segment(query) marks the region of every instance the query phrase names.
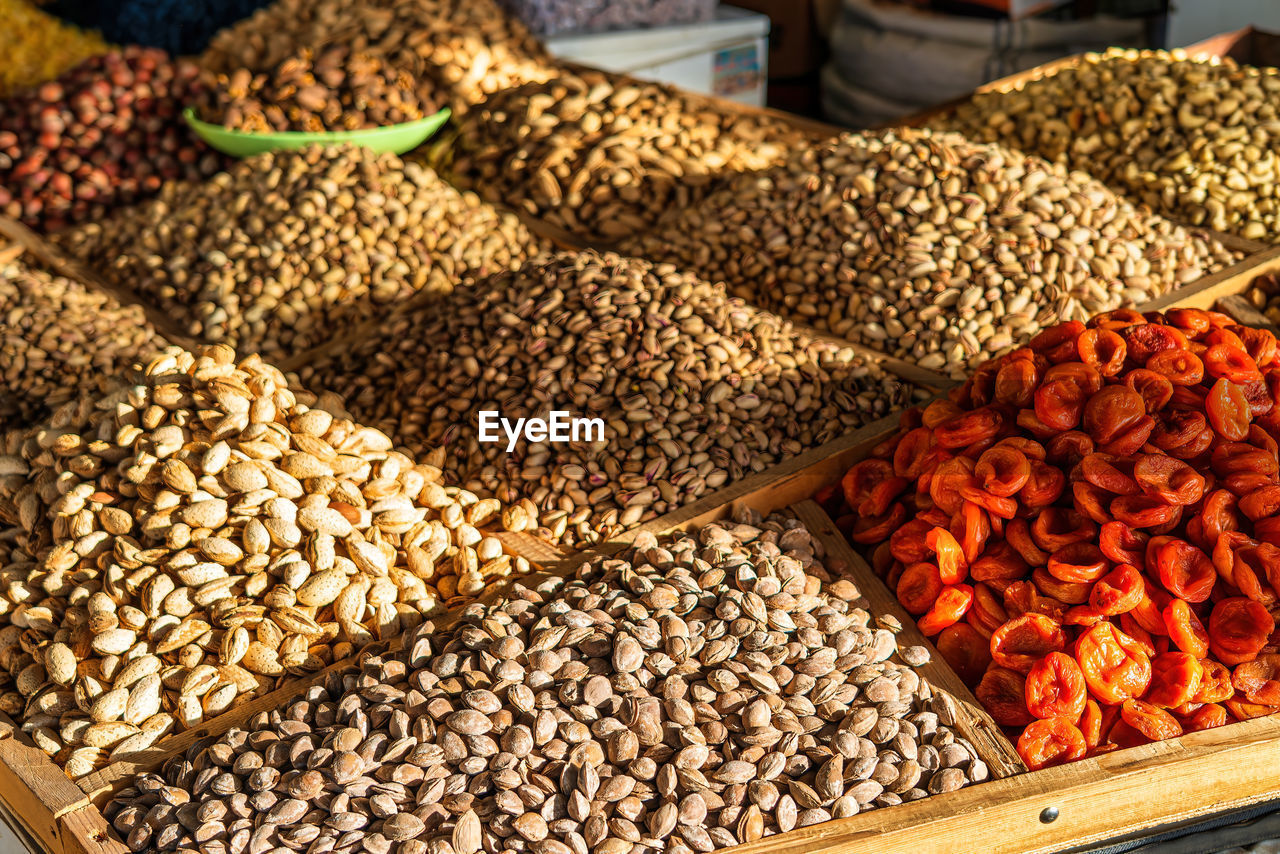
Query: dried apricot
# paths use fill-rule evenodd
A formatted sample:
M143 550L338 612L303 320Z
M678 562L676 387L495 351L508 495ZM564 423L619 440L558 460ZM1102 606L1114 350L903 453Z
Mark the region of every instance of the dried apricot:
M1171 640L1180 650L1199 659L1207 655L1209 648L1209 635L1207 630L1187 603L1174 597L1162 611L1162 619Z
M1066 638L1058 621L1040 613L1025 613L1001 625L991 636L990 645L992 660L1000 666L1026 674L1037 660L1051 652L1064 650L1066 643Z
M1048 718L1061 715L1076 720L1084 712L1087 694L1084 677L1076 661L1070 656L1062 652L1051 652L1032 666L1026 678L1025 689L1026 704L1029 711L1038 718Z
M930 610L944 586L937 567L929 561L907 565L897 582L896 593L898 600L905 610L914 615L921 615Z
M1225 725L1228 721L1228 715L1225 707L1212 703L1202 705L1189 715L1180 719L1184 733L1201 731Z
M1231 441L1243 441L1247 436L1251 415L1247 400L1239 387L1228 379L1222 378L1215 383L1205 401L1206 415L1214 431L1224 438Z
M1176 737L1182 734L1182 729L1176 718L1167 711L1144 701L1135 699L1125 699L1121 707L1121 716L1125 723L1142 733L1147 739L1153 741Z
M1225 661L1227 657L1246 660L1253 658L1263 649L1275 628L1275 622L1264 606L1246 597L1231 597L1217 601L1210 615L1209 626L1210 645L1216 656Z
M1030 769L1035 770L1062 764L1082 758L1087 750L1085 737L1075 725L1073 718L1056 717L1032 722L1025 727L1017 742L1018 753Z
M958 622L962 619L971 606L974 598L973 588L967 584L945 585L930 609L918 621L917 625L922 633L930 637L937 634L943 629Z
M988 640L968 623L957 623L943 629L934 643L939 653L966 684L973 685L979 682L991 662Z
M1142 650L1135 640L1107 622L1100 622L1087 629L1076 642L1076 657L1092 694L1102 702L1116 704L1126 699L1140 696L1146 691L1151 679L1151 668L1148 654Z
M1145 586L1141 572L1134 566L1127 564L1119 564L1091 586L1089 601L1092 607L1100 613L1106 615L1116 615L1133 610L1142 602L1145 594Z
M1232 683L1236 690L1245 695L1248 702L1265 705L1280 706L1280 654L1262 653L1255 659L1238 665L1233 669Z
M975 696L991 716L994 721L1002 726L1014 727L1026 725L1034 719L1026 707L1025 698L1025 677L1021 673L992 664L986 672L975 689Z
M1151 661L1152 676L1150 686L1145 696L1146 701L1156 706L1167 708L1174 708L1191 701L1198 691L1203 674L1203 667L1194 655L1178 651L1169 651L1155 655Z
M1052 553L1047 564L1048 573L1062 581L1072 583L1091 583L1104 575L1110 568L1110 564L1106 557L1096 545L1081 541L1066 545Z

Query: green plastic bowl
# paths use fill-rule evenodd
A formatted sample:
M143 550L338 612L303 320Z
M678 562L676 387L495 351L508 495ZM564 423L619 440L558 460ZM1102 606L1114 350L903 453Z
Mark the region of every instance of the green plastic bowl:
M381 153L403 154L416 148L440 129L450 117L451 111L446 108L432 115L413 121L390 126L349 131L256 133L234 130L200 120L196 116L194 108L184 110L184 117L197 136L217 150L235 157L247 157L268 151L296 149L317 143L329 145L347 143L357 144Z

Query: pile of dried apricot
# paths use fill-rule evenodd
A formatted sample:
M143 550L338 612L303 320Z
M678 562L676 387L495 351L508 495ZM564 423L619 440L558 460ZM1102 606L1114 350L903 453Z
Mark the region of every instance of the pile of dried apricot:
M1280 710L1280 658L1276 628L1280 582L1280 406L1280 352L1271 333L1241 326L1224 314L1179 308L1163 314L1121 310L1045 330L1025 347L981 366L950 398L904 414L902 429L847 473L830 501L840 503L840 525L854 542L872 549L872 564L999 724L1020 730L1017 750L1034 769Z

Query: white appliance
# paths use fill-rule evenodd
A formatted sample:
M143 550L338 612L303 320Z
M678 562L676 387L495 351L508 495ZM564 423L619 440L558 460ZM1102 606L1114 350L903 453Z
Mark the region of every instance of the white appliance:
M588 34L563 34L547 37L546 44L552 54L569 61L610 71L630 74L638 78L672 84L692 91L726 98L756 106L765 106L769 21L767 16L730 6L719 5L714 20L700 23Z

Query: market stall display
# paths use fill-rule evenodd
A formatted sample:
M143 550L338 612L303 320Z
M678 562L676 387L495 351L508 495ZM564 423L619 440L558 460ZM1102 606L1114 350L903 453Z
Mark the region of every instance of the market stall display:
M40 421L58 407L82 395L94 396L112 390L108 384L134 364L144 364L167 347L168 342L152 325L139 307L123 304L105 291L71 279L51 274L20 257L0 262L0 321L3 325L0 348L0 433Z
M603 540L884 414L924 394L860 354L801 331L772 314L728 297L723 288L674 269L611 254L559 253L437 299L423 300L322 364L301 371L306 386L339 394L358 420L384 428L398 445L445 448L445 473L474 491L532 510L521 525L568 547ZM501 435L497 420L546 418L555 410L600 420L599 428L574 428L567 442L530 444ZM494 440L482 441L480 412L493 411Z
M1271 713L1280 707L1271 641L1280 552L1274 543L1277 485L1276 338L1267 331L1238 326L1223 314L1176 308L1161 316L1121 310L1046 330L1010 356L985 363L950 399L934 401L874 456L855 465L840 483L854 542L876 547L875 560L905 607L953 665L976 685L977 696L1000 724L1020 729L1019 752L1033 769Z
M22 89L51 80L89 57L107 52L108 46L98 33L80 31L38 8L29 0L0 0L0 19L6 24L0 30L0 55L6 60L0 66L0 98Z
M114 209L156 195L167 181L207 179L225 165L225 159L194 137L180 115L199 90L197 67L185 60L173 60L159 50L127 47L86 60L56 79L0 100L0 212L40 231L52 231L76 223L98 219Z
M76 778L211 718L288 680L321 669L377 639L388 640L456 599L478 595L491 580L529 569L526 561L508 555L488 529L501 523L502 504L454 487L437 465L394 453L386 435L308 406L279 372L252 355L237 362L230 347L216 347L197 356L183 351L161 355L127 386L102 398L69 403L55 412L47 426L7 434L0 462L0 516L7 535L0 538L0 664L6 676L0 711L19 718L35 743Z
M861 134L554 60L495 0L279 0L219 34L194 62L128 46L0 105L0 284L0 430L0 500L0 808L54 854L333 852L380 854L622 854L639 851L843 854L872 838L884 853L969 849L976 833L1003 854L1089 845L1269 795L1280 750L1280 651L1271 643L1280 557L1271 531L1280 506L1280 349L1267 316L1280 248L1265 248L1269 157L1267 106L1273 72L1136 53L1054 63L1086 77L1127 61L1102 114L1062 113L1074 145L1045 157L1024 139L912 130ZM455 111L447 134L402 157L355 145L279 150L233 163L198 146L181 121L198 112L224 133L381 133L443 106ZM1160 200L1073 159L1084 152L1114 172L1160 172ZM675 14L684 1L613 4L609 13ZM1131 100L1163 127L1157 143L1137 131ZM1191 144L1174 167L1144 149Z
M374 56L396 71L408 73L427 92L422 99L440 97L459 116L487 97L530 81L547 81L559 71L540 43L516 20L502 12L494 0L365 0L355 3L339 0L279 0L216 35L199 59L202 65L211 71L231 75L243 68L255 73L268 71L303 49L318 50L333 45Z
M263 714L210 745L200 745L116 795L106 813L134 851L182 846L222 835L229 850L282 843L339 847L347 834L358 830L366 850L490 852L509 850L626 852L646 843L675 852L710 851L960 788L989 776L975 749L954 731L954 701L923 681L908 662L928 657L921 647L898 649L892 631L876 625L853 584L827 575L820 546L795 519L746 515L741 520L659 539L650 534L616 557L587 560L572 575L517 589L492 604L470 606L453 625L420 627L405 641L403 653L368 660L359 671L333 678L285 709ZM178 821L147 821L155 808L167 805Z
M348 333L417 292L446 293L471 278L515 267L544 247L517 219L442 181L428 168L353 146L312 148L268 153L242 161L204 183L168 183L155 200L58 235L56 242L112 283L163 309L188 336L209 343L225 343L278 362Z
M1006 351L1061 320L1077 320L1121 306L1134 306L1231 263L1237 256L1210 235L1183 228L1132 205L1088 176L997 145L970 142L957 135L902 130L846 135L823 144L800 149L779 167L737 177L698 203L673 209L654 230L622 244L624 251L676 265L714 281L726 281L735 295L815 327L960 378L987 357Z
M983 92L930 122L936 127L960 131L978 140L997 141L1084 171L1175 220L1259 240L1270 240L1280 224L1280 159L1275 142L1280 126L1276 103L1280 80L1276 69L1240 65L1229 58L1187 56L1185 51L1112 50L1090 54L1009 90Z
M811 142L811 135L768 116L721 108L669 86L621 79L614 75L587 72L561 75L549 83L534 83L495 94L461 120L457 137L435 162L444 175L494 201L507 203L559 228L585 243L611 243L650 229L663 213L695 204L716 186L717 178L764 169L783 160L792 148Z

